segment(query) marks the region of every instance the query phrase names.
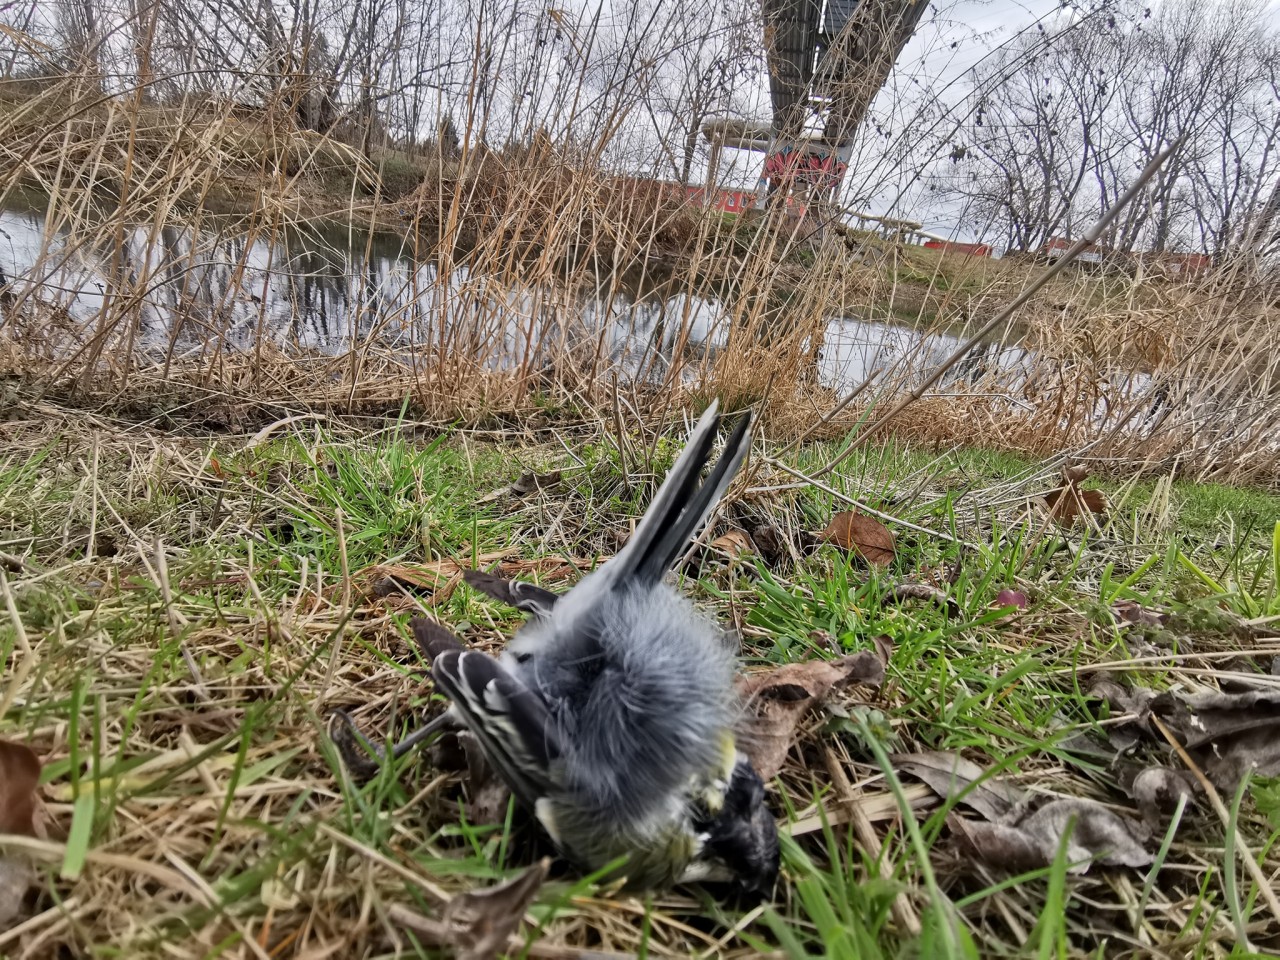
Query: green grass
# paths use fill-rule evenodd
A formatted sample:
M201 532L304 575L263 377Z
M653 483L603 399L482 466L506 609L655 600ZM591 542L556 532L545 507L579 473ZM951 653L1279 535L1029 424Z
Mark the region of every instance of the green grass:
M632 438L623 457L612 438L585 435L527 450L450 432L419 440L392 425L378 434L302 431L247 448L242 437L208 441L155 433L87 434L72 421L9 425L9 452L0 456L0 552L14 558L7 588L32 652L24 654L13 621L0 617L0 652L7 679L29 669L0 725L0 736L29 743L44 760L43 792L53 853L43 860L31 931L0 949L102 956L248 956L247 939L274 955L331 947L341 955L392 955L391 903L439 917L441 896L495 882L532 862L539 845L512 807L494 823L473 822L462 780L428 750L385 764L367 784L350 781L325 733L328 712L343 706L372 737L395 739L439 708L403 623L424 608L473 644L494 650L520 621L449 577L451 560L468 567L487 554L528 563L524 576L562 586L616 549L681 444ZM1103 733L1085 693L1088 668L1138 658L1147 661L1110 674L1160 689L1184 683L1234 650L1250 663L1238 619L1276 615L1280 498L1256 491L1164 481L1097 480L1114 505L1098 529L1061 532L1028 499L1056 485L1056 468L978 449L939 453L890 443L855 454L830 481L837 491L934 533L898 528L895 562L877 569L830 545L801 549L800 562L710 561L685 572L685 587L742 627L750 666L870 649L881 635L894 645L881 691L841 700L810 722L769 794L782 819L825 818L822 828L784 839L785 879L768 909L741 916L693 891L625 898L557 867L532 908L531 940L648 956L1017 957L1245 955L1231 945L1238 922L1262 945L1279 930L1247 874L1230 870L1222 826L1206 811L1190 809L1162 848L1162 870L1067 872L1065 862L1010 879L956 856L947 823L955 805L919 802L913 781L886 761L892 751L954 750L1034 791L1084 795L1131 809L1106 761L1079 746ZM769 521L786 534L819 530L842 503L810 488L751 497L729 509L734 523ZM1239 801L1242 839L1276 870L1277 785L1259 781ZM878 854L859 842L828 774L829 750L864 797L887 797L893 813L872 819ZM442 571L434 592L375 591L372 567L392 563ZM565 468L561 485L514 500L478 501L531 469ZM1166 627L1119 630L1106 610L1118 598L1171 610ZM893 587L907 580L939 583L957 606L893 597ZM839 447L824 443L788 457L802 471L826 461ZM1025 611L992 608L1003 588L1026 592ZM406 955L433 955L399 932Z

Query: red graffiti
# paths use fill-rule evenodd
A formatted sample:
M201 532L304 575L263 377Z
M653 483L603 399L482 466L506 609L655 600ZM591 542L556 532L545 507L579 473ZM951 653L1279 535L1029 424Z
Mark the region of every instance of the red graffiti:
M785 145L766 157L763 174L763 178L803 184L820 189L833 189L838 186L847 169L847 163L832 153L821 153Z

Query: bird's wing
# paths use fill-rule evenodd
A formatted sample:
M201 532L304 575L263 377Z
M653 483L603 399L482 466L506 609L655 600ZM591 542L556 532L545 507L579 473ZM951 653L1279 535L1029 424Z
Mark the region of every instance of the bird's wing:
M517 797L531 809L552 789L551 766L561 753L546 705L536 694L506 670L500 662L478 651L448 650L433 659L432 674L438 688L450 698L468 729L477 737L487 757Z
M720 420L717 401L713 401L695 427L687 445L658 491L630 541L619 554L602 569L602 583L612 587L622 584L652 585L662 579L704 524L740 466L750 447L751 413L744 415L729 436L722 456L705 481L699 484L701 471L709 460Z
M558 594L544 588L525 582L501 578L487 572L478 570L465 570L462 575L470 586L496 599L506 603L530 615L541 618L549 616L554 605L559 598Z

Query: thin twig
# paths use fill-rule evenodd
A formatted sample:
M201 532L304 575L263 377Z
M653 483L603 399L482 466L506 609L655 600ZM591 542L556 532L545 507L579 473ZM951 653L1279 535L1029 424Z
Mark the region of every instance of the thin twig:
M763 461L786 473L795 477L868 515L889 523L923 534L977 550L977 546L943 531L929 529L875 509L860 501L847 495L796 469L769 457L761 457Z
M161 541L158 537L153 540L153 547L156 564L155 571L165 607L171 638L178 643L179 649L193 678L193 693L201 700L209 703L212 699L204 683L198 666L188 646L182 636L182 629L189 625L184 616L176 609L168 571L166 555Z
M887 880L892 878L893 869L881 856L881 844L843 768L842 764L830 745L825 745L823 749L825 763L843 807L848 810L850 821L859 842L868 855L876 864L880 876ZM892 913L902 931L909 936L918 937L922 930L920 918L904 890L896 896L891 906Z
M12 668L12 676L0 701L0 717L5 716L16 699L21 688L34 667L34 658L33 651L20 616L17 610L15 600L3 567L0 567L0 593L3 597L15 635L14 653L19 657L17 665Z

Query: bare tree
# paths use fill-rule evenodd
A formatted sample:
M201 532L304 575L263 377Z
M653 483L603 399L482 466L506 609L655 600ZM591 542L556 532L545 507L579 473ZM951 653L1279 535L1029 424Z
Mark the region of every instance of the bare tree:
M1019 38L973 77L973 113L950 173L937 177L943 188L966 198L980 217L992 222L1012 249L1038 249L1053 235L1071 235L1075 223L1090 221L1127 191L1140 170L1177 138L1187 135L1185 146L1165 163L1104 237L1105 244L1118 251L1200 249L1221 258L1238 246L1261 217L1280 166L1280 108L1277 101L1277 31L1267 26L1253 0L1211 4L1174 0L1154 9L1127 0L1084 16L1064 15L1039 37Z

